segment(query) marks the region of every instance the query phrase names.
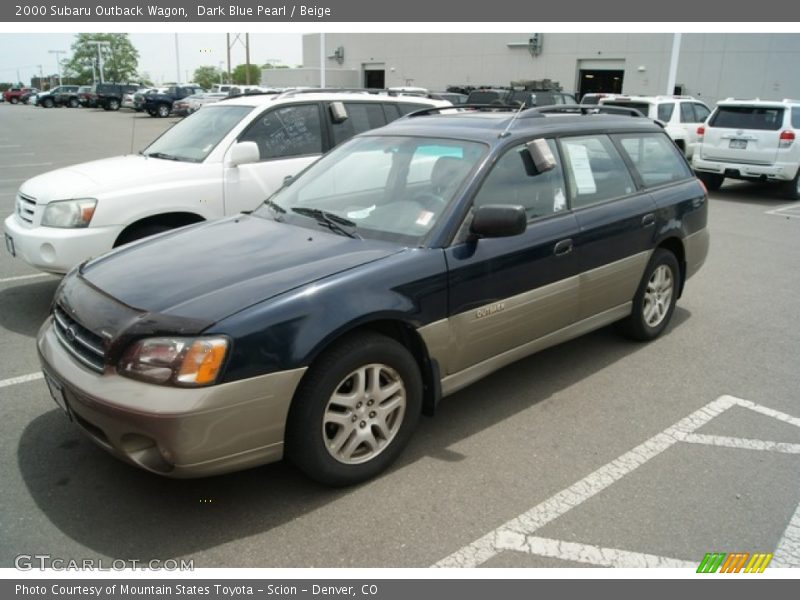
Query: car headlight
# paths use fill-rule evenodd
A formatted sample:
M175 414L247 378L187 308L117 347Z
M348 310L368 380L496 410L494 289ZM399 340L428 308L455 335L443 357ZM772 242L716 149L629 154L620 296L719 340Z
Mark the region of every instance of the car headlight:
M69 200L52 202L47 205L44 212L41 223L43 226L65 228L82 228L88 226L94 214L97 202L96 199L87 198L85 199Z
M144 339L134 343L126 350L118 364L117 370L122 375L152 383L185 387L193 387L209 385L215 382L221 370L230 342L224 337L185 338L181 337L158 337Z

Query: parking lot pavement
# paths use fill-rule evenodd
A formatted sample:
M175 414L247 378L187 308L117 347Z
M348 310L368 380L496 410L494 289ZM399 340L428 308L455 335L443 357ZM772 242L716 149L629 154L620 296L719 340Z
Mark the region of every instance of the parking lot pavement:
M798 293L800 289L800 220L792 216L795 207L769 186L727 182L710 200L711 251L706 265L687 285L666 335L648 344L631 343L609 327L518 362L442 401L435 418L424 420L396 467L374 481L352 488L331 490L311 483L286 463L203 480L176 481L156 477L120 463L88 442L54 405L39 374L33 337L45 317L59 278L41 275L0 253L0 401L3 413L0 432L0 566L12 566L16 553L46 553L63 558L189 558L196 566L335 567L513 566L698 565L706 552L772 552L771 567L799 563L800 438ZM134 113L0 106L0 146L17 144L31 155L14 159L17 165L51 163L53 167L128 151L133 118L137 145L165 128L165 120L135 117ZM50 168L19 166L0 176L15 181ZM8 213L17 184L0 183L0 208ZM12 165L5 148L0 148L0 166Z

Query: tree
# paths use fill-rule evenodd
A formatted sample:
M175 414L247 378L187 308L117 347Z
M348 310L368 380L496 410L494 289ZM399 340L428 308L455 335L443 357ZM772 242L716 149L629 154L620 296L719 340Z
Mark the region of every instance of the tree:
M220 83L221 71L215 67L211 66L200 66L194 71L193 80L196 83L206 90L210 90L214 84Z
M247 80L246 76L247 70L247 65L241 64L236 66L232 73L232 79L234 84L244 85L247 84ZM261 68L257 65L249 64L250 76L250 85L259 85L261 77Z
M100 46L100 51L103 61L104 80L108 82L118 82L122 83L130 81L136 77L139 54L131 42L128 35L123 33L78 33L71 47L72 55L70 59L64 61L64 74L80 84L87 84L92 82L93 68L94 64L98 84L100 80L100 72L97 63L98 52L97 46L90 43L95 41L108 42L109 46Z

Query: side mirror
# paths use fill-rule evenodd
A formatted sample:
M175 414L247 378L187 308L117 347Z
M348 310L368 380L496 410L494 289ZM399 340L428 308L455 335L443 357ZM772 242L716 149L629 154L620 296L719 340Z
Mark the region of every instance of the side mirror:
M338 124L343 122L347 120L348 116L347 111L343 103L339 101L335 101L330 104L329 107L330 112L333 123Z
M240 142L233 145L229 152L227 166L234 167L244 164L254 163L260 161L260 154L257 143L250 141Z
M517 205L495 205L482 205L475 211L469 232L474 236L491 238L516 236L525 232L527 224L527 217L524 207Z

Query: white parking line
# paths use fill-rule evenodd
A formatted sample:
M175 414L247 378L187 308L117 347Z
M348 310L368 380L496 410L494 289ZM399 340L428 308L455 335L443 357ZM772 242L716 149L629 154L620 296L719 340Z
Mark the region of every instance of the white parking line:
M10 282L31 279L45 277L49 275L45 273L38 273L36 274L32 274L26 275L16 276L5 278L0 278L0 284Z
M37 380L43 378L43 374L44 373L40 372L33 373L3 380L0 380L0 388L6 387L19 384Z
M624 568L697 568L697 563L666 557L611 548L605 548L593 545L518 534L507 532L501 541L504 550L509 550L558 559L589 564L597 566Z
M767 211L765 211L765 214L772 215L783 216L793 218L800 218L800 207L797 203L788 205Z
M800 504L796 510L778 545L773 558L772 565L780 567L800 567Z
M790 454L800 454L800 444L767 441L723 436L696 434L690 434L683 439L684 442L698 444L724 447L745 449L761 451L769 451Z
M750 401L728 396L721 396L623 455L603 466L574 484L436 563L432 567L447 568L469 568L481 565L501 552L509 550L603 566L632 567L696 567L696 564L673 558L537 537L534 533L548 523L564 515L679 442L755 450L762 450L795 454L800 453L800 444L796 444L699 434L694 432L730 407L739 406L799 427L800 419ZM774 554L773 566L800 566L800 504L783 535Z
M601 467L576 483L475 541L436 563L433 567L475 567L485 562L502 550L501 539L508 533L516 533L527 536L594 496L678 442L684 437L701 427L735 404L731 396L722 396L616 459Z

